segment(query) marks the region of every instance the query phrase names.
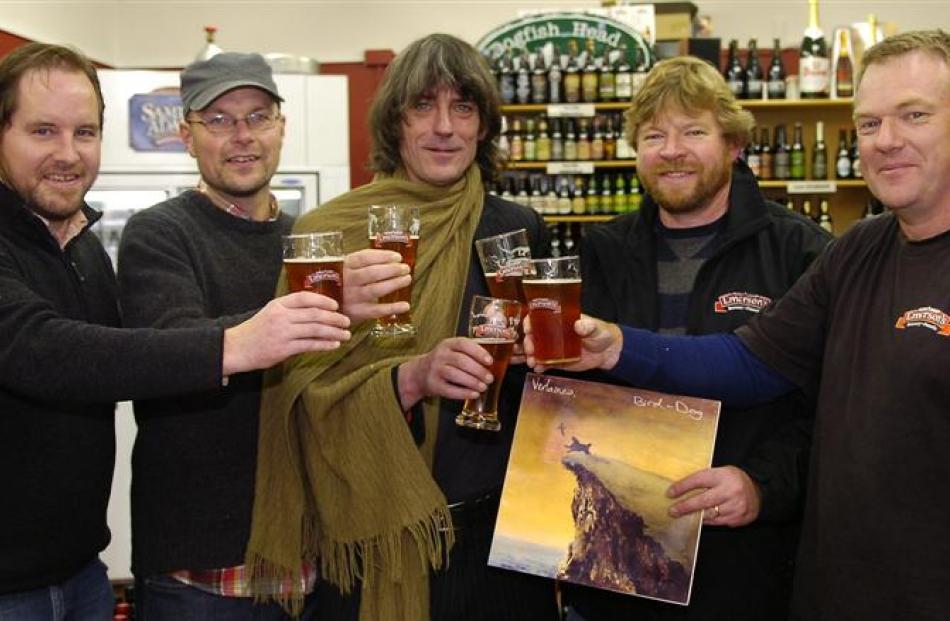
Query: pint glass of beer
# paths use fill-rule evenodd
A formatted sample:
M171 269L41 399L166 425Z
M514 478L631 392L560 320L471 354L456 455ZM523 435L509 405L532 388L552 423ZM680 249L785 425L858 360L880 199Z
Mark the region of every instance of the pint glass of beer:
M574 329L574 322L580 318L580 302L581 280L578 256L533 260L534 275L524 278L523 284L528 303L535 348L535 357L540 364L551 365L573 362L581 359L581 341Z
M493 377L493 381L477 399L465 401L462 411L456 418L457 425L498 432L501 427L497 412L498 400L503 381L518 334L517 329L521 319L521 305L518 301L480 296L473 296L469 322L469 336L473 339L492 356L493 361L489 369Z
M410 267L410 274L414 276L414 268L421 224L419 208L399 205L371 205L368 210L368 231L370 248L392 250L400 253L403 262ZM386 316L378 318L372 332L374 337L390 337L411 336L415 334L415 329L412 324L410 311L403 314ZM412 284L379 299L380 303L392 303L402 301L411 302Z
M498 298L516 300L521 302L522 319L527 310L527 303L522 284L523 276L531 274L531 252L525 228L478 240L475 244L491 295ZM521 327L519 322L519 340L522 335L520 331Z
M342 248L342 233L338 231L290 235L282 237L283 249L283 262L287 275L290 292L307 290L322 294L332 298L342 305L343 268L344 254Z

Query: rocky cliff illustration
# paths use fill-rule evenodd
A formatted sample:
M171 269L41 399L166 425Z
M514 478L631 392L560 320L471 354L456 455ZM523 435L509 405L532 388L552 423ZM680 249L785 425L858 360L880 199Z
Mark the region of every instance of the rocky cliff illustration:
M558 579L621 592L680 602L687 602L690 586L693 557L698 536L698 517L671 518L667 512L670 502L664 493L672 481L655 474L612 459L601 458L589 452L569 449L560 462L576 477L577 485L571 505L575 528L574 538L558 571Z

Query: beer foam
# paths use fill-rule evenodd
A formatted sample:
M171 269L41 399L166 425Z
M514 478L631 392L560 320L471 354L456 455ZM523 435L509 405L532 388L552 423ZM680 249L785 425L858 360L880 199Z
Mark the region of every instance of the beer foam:
M300 258L302 257L286 258L282 261L285 263L299 263L303 264L320 263L325 263L342 262L345 257L341 256L329 256L331 257L313 258Z
M548 279L530 279L526 278L522 281L524 285L540 285L545 286L564 285L579 284L582 282L581 278L570 278Z

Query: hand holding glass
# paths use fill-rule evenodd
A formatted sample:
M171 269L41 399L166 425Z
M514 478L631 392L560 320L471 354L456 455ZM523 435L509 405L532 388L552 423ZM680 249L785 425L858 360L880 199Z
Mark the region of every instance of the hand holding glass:
M478 398L465 401L462 411L456 418L457 425L498 432L501 428L497 410L500 391L518 333L517 329L520 323L522 305L518 301L478 296L473 296L469 322L469 336L492 356L492 365L488 368L494 380Z
M491 295L497 298L516 300L521 303L522 320L527 310L527 302L522 283L523 277L532 273L530 247L525 228L478 240L475 244ZM519 322L519 340L524 336Z
M581 338L575 333L574 324L580 317L580 303L581 281L578 256L556 258L532 260L534 274L524 279L523 284L528 302L536 362L543 365L559 365L581 360Z
M283 237L283 260L291 293L306 290L322 294L332 298L342 305L343 270L344 254L342 248L342 233L338 231L333 232L298 234Z
M402 262L410 266L410 275L414 275L414 268L418 246L421 223L419 208L394 205L371 205L368 210L368 225L369 247L397 251L402 257ZM416 330L412 324L410 311L402 314L385 316L378 319L371 333L376 337L391 336L413 336ZM411 304L412 284L380 298L380 303L390 303L404 301Z

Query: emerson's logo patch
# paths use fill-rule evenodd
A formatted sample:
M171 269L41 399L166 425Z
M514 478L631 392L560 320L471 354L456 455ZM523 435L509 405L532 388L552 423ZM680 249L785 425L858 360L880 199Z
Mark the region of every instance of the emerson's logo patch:
M905 311L897 320L895 326L898 329L905 329L908 327L921 327L929 329L942 336L950 336L950 315L936 308L930 307L919 307L921 308Z
M716 313L726 313L734 311L745 311L758 313L772 302L771 298L757 294L742 292L733 292L719 295L714 304L714 309Z

